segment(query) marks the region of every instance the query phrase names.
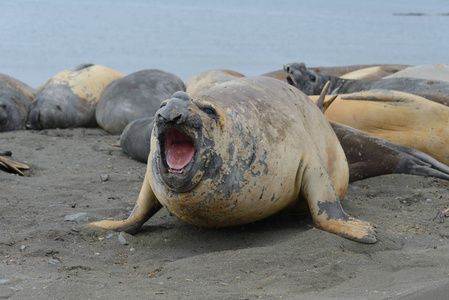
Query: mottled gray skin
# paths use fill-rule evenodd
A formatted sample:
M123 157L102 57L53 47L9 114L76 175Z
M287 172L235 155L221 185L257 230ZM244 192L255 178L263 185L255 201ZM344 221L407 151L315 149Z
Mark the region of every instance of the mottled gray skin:
M331 121L330 123L340 142L347 158L349 167L349 182L355 181L377 176L389 174L408 174L428 177L428 176L442 179L449 180L449 167L426 154L417 150L395 144L345 125Z
M0 132L25 129L31 103L34 97L34 89L19 81L9 76L0 73Z
M159 70L152 69L150 70L144 70L130 74L111 83L104 91L98 103L96 111L96 118L99 125L108 132L115 134L120 134L129 122L141 118L149 117L153 116L159 108L161 102L169 98L175 91L184 91L184 83L180 78L173 74Z
M53 128L86 127L96 127L97 125L95 118L95 110L90 108L89 105L85 105L84 101L77 95L72 90L68 85L54 84L49 81L42 89L38 91L31 106L27 125L27 129L38 130ZM68 71L76 72L94 65L92 64L81 64L68 69Z
M126 126L121 135L120 140L120 145L123 151L127 154L132 158L143 163L147 163L149 152L150 154L150 144L151 134L153 127L154 117L148 117L135 120L131 122Z
M392 78L376 80L357 80L345 79L330 75L322 74L306 68L305 63L290 63L283 66L286 77L288 83L296 87L308 95L319 95L327 81L330 81L330 86L327 94L345 94L367 90L380 89L393 90L405 92L417 95L444 105L449 106L449 83L441 81L437 81L413 78Z

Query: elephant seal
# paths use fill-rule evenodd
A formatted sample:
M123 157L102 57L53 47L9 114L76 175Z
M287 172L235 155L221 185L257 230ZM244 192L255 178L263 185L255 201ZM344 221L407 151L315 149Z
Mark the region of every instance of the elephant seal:
M147 163L150 150L151 132L153 128L154 117L147 117L134 120L127 125L123 131L120 137L120 145L123 151L127 154L132 158L143 163Z
M408 174L429 177L429 176L446 180L449 180L449 166L445 165L428 155L417 150L392 143L388 141L339 123L331 121L329 121L340 142L347 158L349 167L349 182L351 182L377 176L389 174Z
M31 103L34 98L34 89L22 82L5 74L0 74L0 132L25 129Z
M349 65L345 66L323 67L312 67L308 69L312 70L317 72L340 77L343 76L358 77L352 79L364 79L373 78L379 79L382 77L404 69L410 66L408 65L384 64L377 65L371 64L369 65ZM275 78L281 80L286 80L287 76L283 69L274 71L262 74L264 76ZM367 77L365 78L358 78L360 77Z
M136 119L153 116L158 109L162 101L167 100L175 91L184 91L184 83L178 76L161 70L153 69L149 69L136 72L119 79L110 84L104 91L98 103L95 115L98 123L100 127L109 132L115 134L121 134L128 123Z
M344 94L377 89L394 90L414 94L439 103L449 106L449 83L441 81L437 81L414 78L392 78L376 80L359 80L345 79L330 75L322 74L306 68L305 63L290 63L283 66L286 74L288 83L296 87L308 95L319 95L327 81L331 82L328 94Z
M29 119L26 128L36 130L58 128L85 127L93 127L98 126L95 117L95 110L99 99L104 89L113 81L124 76L123 74L103 66L90 64L80 64L57 74L38 89L34 100L30 108Z
M376 80L381 79L387 77L392 74L396 73L402 70L407 67L400 65L380 65L378 66L368 67L350 72L342 75L341 78L346 79L369 80Z
M196 75L192 77L185 82L186 92L189 96L193 98L203 91L207 90L215 86L224 82L238 78L244 77L245 75L231 70L221 69L217 69L215 70L210 70Z
M374 243L377 239L374 225L352 218L342 210L340 202L348 186L348 166L342 149L334 132L321 112L312 101L302 93L282 81L266 77L248 77L229 81L204 92L192 101L185 92L176 92L169 101L165 101L155 115L155 123L151 138L151 151L149 156L146 175L135 208L127 220L94 222L91 226L130 232L135 232L155 213L163 206L179 219L196 226L221 227L250 223L267 217L305 200L309 206L312 217L318 228L359 242Z
M415 95L396 91L380 90L372 90L363 92L340 95L325 112L325 116L330 120L341 123L389 141L393 143L418 150L431 156L444 164L449 165L449 107L436 103ZM317 96L309 96L313 101L317 101Z
M420 65L412 67L407 68L385 77L386 78L399 78L403 77L410 78L418 78L430 80L435 80L449 82L449 65L441 64L433 64L431 65Z

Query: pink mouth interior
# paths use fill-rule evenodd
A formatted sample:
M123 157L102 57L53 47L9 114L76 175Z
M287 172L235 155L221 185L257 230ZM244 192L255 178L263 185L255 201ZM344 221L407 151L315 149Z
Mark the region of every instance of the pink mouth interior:
M176 129L173 128L168 131L166 138L165 151L165 155L167 163L171 170L171 171L175 172L182 173L182 169L186 167L189 164L193 157L195 152L193 139Z

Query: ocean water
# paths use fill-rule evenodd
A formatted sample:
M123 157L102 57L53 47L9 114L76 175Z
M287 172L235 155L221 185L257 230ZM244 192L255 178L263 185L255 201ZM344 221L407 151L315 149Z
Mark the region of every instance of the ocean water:
M60 71L80 63L91 63L100 64L126 74L145 69L155 68L174 73L185 80L203 71L219 68L231 69L247 75L258 75L282 68L283 64L296 61L305 63L309 66L327 66L381 63L412 64L449 63L449 0L381 0L371 1L349 0L270 0L230 0L226 1L210 0L126 0L76 0L71 1L55 0L0 0L0 72L14 77L34 87L38 86ZM419 12L421 16L400 15Z

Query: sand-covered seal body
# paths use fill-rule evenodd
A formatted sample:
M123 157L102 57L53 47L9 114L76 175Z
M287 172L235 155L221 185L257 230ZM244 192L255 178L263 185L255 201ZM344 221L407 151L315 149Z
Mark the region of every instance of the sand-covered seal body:
M215 86L222 83L235 79L240 78L245 76L240 73L231 70L221 69L216 69L214 70L210 70L196 75L190 78L185 82L186 92L191 98L195 98L198 94Z
M388 78L391 74L394 74L406 68L406 66L402 65L380 65L376 66L368 67L349 72L339 77L346 79L369 80L376 80L384 78Z
M375 80L362 80L346 79L330 75L319 73L306 68L305 63L289 63L284 66L284 70L286 74L288 82L308 95L319 95L327 81L330 81L330 86L327 94L343 94L378 89L393 90L405 92L417 95L436 102L449 106L449 83L441 81L430 80L415 78L391 78Z
M28 117L30 106L34 97L34 89L22 82L4 74L0 74L0 132L25 129Z
M449 82L449 65L445 64L434 64L430 65L420 65L409 67L390 75L384 78L401 78L399 77L408 78L418 78L430 80L433 80Z
M98 227L135 232L162 205L181 220L197 226L216 227L231 226L253 222L267 217L304 200L308 203L313 219L319 228L361 242L372 243L376 241L376 234L372 224L351 218L342 210L339 199L345 194L348 182L348 167L343 151L331 127L315 104L302 93L282 81L264 77L249 77L230 81L204 92L192 101L186 93L178 92L157 111L151 139L151 151L149 156L146 177L134 211L128 219L123 221L103 221L91 224Z
M444 164L449 165L449 108L445 106L415 95L396 91L382 90L373 90L349 94L339 95L325 112L325 116L330 120L341 123L397 144L424 152ZM316 101L317 96L309 96Z
M30 108L30 112L27 127L35 130L55 128L88 127L94 127L98 125L95 119L95 110L99 99L104 89L113 81L124 76L123 74L103 66L90 64L81 64L60 72L53 77L45 84L38 89L34 100Z
M161 102L167 99L177 91L184 91L184 83L179 77L171 73L155 69L143 70L128 75L115 81L105 89L99 101L95 114L98 124L107 131L114 134L121 134L127 124L136 119L147 117L152 117L159 108Z

